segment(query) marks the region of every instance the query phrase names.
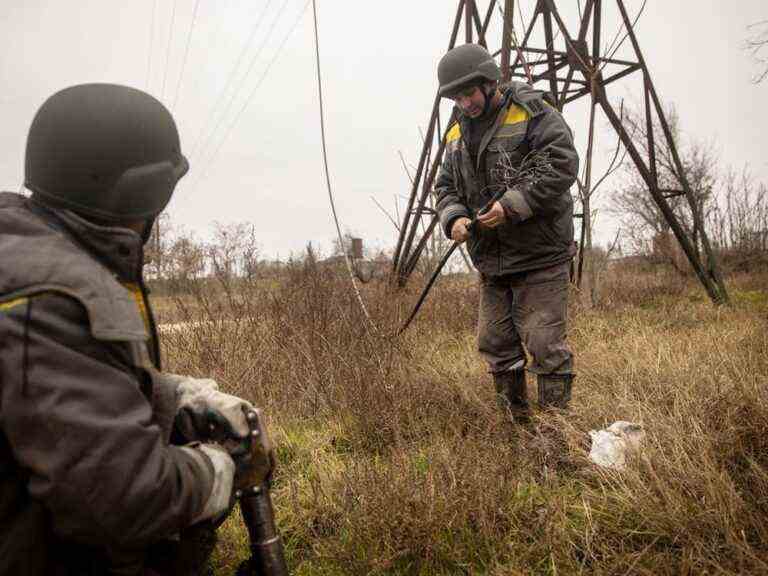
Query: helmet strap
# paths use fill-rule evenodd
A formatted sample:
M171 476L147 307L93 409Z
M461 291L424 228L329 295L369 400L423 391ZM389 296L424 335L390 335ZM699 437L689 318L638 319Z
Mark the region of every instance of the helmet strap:
M496 90L496 84L491 85L483 84L481 86L481 90L484 96L484 101L485 99L483 110L481 116L485 116L489 111L491 107L492 100Z
M145 225L142 236L142 240L143 244L147 243L150 237L157 217L153 217L145 220Z

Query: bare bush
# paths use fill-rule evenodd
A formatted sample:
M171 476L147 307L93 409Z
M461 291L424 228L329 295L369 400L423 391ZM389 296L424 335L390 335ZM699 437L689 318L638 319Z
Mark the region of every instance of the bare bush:
M292 571L304 574L707 574L763 574L768 567L768 446L764 432L768 423L768 397L762 375L768 372L768 333L765 315L754 313L768 304L764 279L733 280L735 307L712 310L687 279L647 265L610 264L605 274L606 298L598 308L574 311L570 340L579 361L579 375L570 414L537 413L530 427L511 427L496 408L493 388L475 351L476 289L465 274L445 278L404 340L391 337L415 297L415 289L396 299L384 283L365 285L363 295L380 333L370 333L345 277L295 261L281 269L279 278L229 279L224 276L197 280L187 295L176 295L175 319L188 323L165 333L164 350L169 371L214 376L224 388L255 401L268 415L278 458L274 497ZM587 462L588 432L618 419L640 421L649 433L646 448L623 475L599 470ZM235 518L226 524L217 566L223 575L248 552L242 526Z

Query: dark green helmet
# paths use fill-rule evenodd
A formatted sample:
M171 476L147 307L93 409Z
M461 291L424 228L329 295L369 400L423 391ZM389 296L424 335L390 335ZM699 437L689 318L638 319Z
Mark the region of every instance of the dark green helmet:
M502 76L499 68L492 56L484 47L474 44L466 44L451 49L443 56L438 65L439 93L441 97L449 97L463 88L485 82L492 82L500 80Z
M169 111L157 100L144 92L129 87L109 84L85 84L67 88L56 93L43 103L33 120L27 139L25 166L25 186L44 203L60 208L70 209L80 214L112 222L153 219L165 208L179 179L188 171L189 164L181 152L177 127Z

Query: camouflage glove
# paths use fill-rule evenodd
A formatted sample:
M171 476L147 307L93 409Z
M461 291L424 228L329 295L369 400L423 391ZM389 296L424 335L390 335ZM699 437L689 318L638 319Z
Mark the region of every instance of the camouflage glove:
M224 440L246 440L250 431L246 414L255 410L249 402L240 398L220 391L216 382L211 379L204 379L168 374L168 378L176 384L177 411L175 421L176 430L188 441L213 439L220 442Z
M235 464L234 486L237 490L257 485L268 480L275 463L274 455L264 427L261 413L250 403L238 397L221 392L214 380L169 375L177 384L177 412L175 420L175 432L180 443L186 443L195 441L214 442L226 451Z

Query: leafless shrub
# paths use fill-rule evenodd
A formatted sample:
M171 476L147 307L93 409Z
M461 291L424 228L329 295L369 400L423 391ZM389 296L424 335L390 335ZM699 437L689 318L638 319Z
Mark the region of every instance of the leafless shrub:
M768 373L766 315L754 313L768 302L763 290L767 277L737 276L730 279L736 307L713 311L693 281L644 262L611 262L604 273L605 297L596 309L574 309L570 338L580 368L572 410L567 416L537 413L530 428L513 428L496 409L493 388L475 351L476 289L469 275L447 275L427 304L419 321L403 340L391 339L415 294L397 298L385 283L366 284L362 293L381 334L370 333L344 275L310 266L301 258L282 267L276 275L253 278L198 277L185 292L160 302L166 316L190 323L163 338L167 370L215 377L224 388L253 400L268 413L279 461L275 489L278 519L295 573L395 574L520 573L614 574L765 573L768 560L768 447L764 431L768 423L768 397L762 375ZM649 433L646 449L625 474L605 473L587 461L588 431L620 418L641 422ZM243 528L235 519L225 525L219 573L226 574L245 553Z

